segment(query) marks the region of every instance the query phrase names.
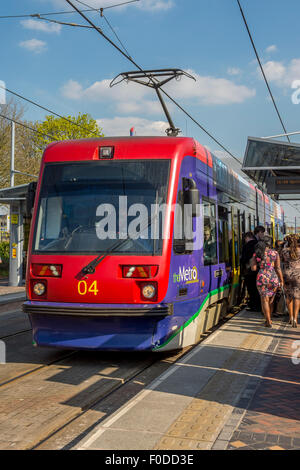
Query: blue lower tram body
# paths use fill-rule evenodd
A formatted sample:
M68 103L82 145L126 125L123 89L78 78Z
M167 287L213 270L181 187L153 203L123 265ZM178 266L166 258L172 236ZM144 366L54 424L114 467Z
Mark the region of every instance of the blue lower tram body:
M28 301L24 303L24 310L29 316L33 331L33 340L38 346L75 349L118 351L150 351L161 350L190 323L192 319L203 314L201 307L204 303L204 295L200 298L191 300L174 302L173 304L160 304L160 306L134 305L103 305L52 303ZM107 310L105 314L80 314L79 307L93 312L99 308ZM122 316L115 312L117 308L122 308ZM68 311L68 314L58 313Z

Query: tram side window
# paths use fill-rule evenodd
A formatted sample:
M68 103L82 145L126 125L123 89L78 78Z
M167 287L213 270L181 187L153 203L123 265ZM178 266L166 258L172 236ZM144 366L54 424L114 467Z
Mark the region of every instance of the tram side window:
M228 214L228 210L222 206L218 206L218 229L219 251L219 263L224 263L229 264L230 259L229 250L229 245Z
M217 239L216 216L216 208L215 204L203 198L203 210L204 232L204 239L203 248L204 266L217 264Z

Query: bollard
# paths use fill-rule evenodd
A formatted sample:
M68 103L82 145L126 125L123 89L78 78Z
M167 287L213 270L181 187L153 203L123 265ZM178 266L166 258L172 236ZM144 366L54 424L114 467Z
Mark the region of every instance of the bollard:
M4 342L5 341L0 341L0 364L5 364L6 362L6 346Z

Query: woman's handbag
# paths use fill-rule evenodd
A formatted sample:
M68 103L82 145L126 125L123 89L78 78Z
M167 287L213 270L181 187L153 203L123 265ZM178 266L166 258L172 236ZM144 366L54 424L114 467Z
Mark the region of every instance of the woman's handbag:
M276 313L280 315L283 315L288 314L288 310L287 305L285 293L283 288L278 288L278 289L275 295L274 304L274 313Z

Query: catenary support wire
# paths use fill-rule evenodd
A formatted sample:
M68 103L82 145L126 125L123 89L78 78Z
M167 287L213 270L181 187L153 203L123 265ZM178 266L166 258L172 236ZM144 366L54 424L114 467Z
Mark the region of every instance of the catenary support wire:
M133 58L129 56L108 37L105 34L102 30L98 27L81 11L69 0L64 0L72 7L103 37L115 48L128 60L139 70L143 73L143 69L135 62ZM236 157L224 146L210 133L200 124L180 105L164 90L162 89L160 90L185 114L204 132L227 153L236 161L241 165L243 163Z
M4 115L0 113L0 117L4 119L11 121L9 122L14 122L14 123L19 125L32 131L40 134L49 138L53 140L57 141L59 140L50 135L37 130L25 124L15 120L13 118L9 118L9 117Z
M7 88L0 85L0 88L4 89L4 90L13 95L38 107L56 116L61 118L67 122L82 129L99 137L100 137L100 135L96 133L91 131L83 126L49 109L15 92Z
M278 117L288 141L290 142L290 140L287 134L287 131L283 122L282 118L280 114L273 95L270 86L266 77L265 72L263 67L259 56L251 33L248 24L243 10L239 0L237 0L238 5L245 25L247 31L254 51L261 71L265 82L269 92L271 98Z

